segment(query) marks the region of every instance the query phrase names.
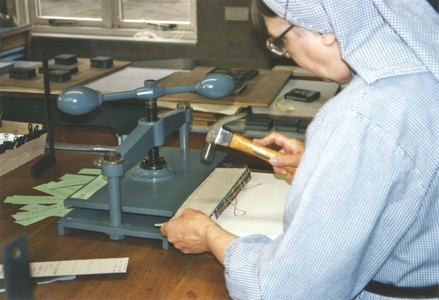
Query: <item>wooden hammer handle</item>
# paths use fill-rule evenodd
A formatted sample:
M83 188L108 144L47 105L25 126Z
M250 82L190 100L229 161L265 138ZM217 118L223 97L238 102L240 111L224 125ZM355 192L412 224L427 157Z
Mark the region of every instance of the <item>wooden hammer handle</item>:
M268 162L270 158L276 155L284 155L284 154L275 150L255 144L254 142L247 138L239 134L235 133L233 136L229 145L232 148L258 157ZM284 169L293 174L296 170L296 168L290 167L284 167Z

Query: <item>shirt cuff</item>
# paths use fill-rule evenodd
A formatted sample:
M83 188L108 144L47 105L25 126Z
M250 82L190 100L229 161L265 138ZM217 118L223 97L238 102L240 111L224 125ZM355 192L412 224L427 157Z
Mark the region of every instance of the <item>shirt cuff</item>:
M261 299L261 294L259 272L259 263L260 253L263 246L272 240L266 236L260 235L249 235L235 240L228 246L224 255L225 277L226 283L230 296L234 299Z

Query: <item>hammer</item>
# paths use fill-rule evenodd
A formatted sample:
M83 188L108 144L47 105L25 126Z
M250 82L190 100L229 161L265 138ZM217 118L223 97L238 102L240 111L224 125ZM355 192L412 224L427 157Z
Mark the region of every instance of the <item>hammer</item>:
M255 156L267 161L272 157L278 155L284 155L284 154L275 150L255 144L253 141L237 133L235 133L223 127L227 123L244 117L246 113L237 114L223 117L214 124L212 126L207 134L204 148L201 155L201 159L210 163L213 159L216 144L236 149ZM292 173L296 171L296 168L290 167L284 167L288 172Z

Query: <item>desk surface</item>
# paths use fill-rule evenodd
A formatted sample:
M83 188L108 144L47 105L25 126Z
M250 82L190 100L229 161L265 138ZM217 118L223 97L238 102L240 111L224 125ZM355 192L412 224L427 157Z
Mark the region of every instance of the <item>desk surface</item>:
M5 197L15 195L44 195L31 187L56 180L66 173L76 173L84 167L93 167L93 161L98 155L72 152L56 151L57 163L44 173L37 179L31 179L29 169L40 157L1 177L0 204L0 243L3 244L25 233L28 235L30 262L38 262L71 259L88 259L130 257L126 274L114 274L77 276L75 280L33 286L34 299L190 299L230 299L224 283L224 269L211 254L193 255L185 255L171 247L169 250L163 250L161 241L141 238L127 237L119 241L112 241L104 234L86 231L72 230L64 236L58 235L57 221L59 217L52 217L26 227L14 223L11 215L17 212L19 206L4 203ZM0 292L0 299L4 299L5 294Z

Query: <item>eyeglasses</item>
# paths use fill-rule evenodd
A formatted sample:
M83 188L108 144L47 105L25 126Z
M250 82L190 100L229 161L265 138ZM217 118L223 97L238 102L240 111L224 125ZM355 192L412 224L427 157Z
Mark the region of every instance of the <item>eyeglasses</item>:
M288 32L290 30L295 26L291 25L279 36L276 38L271 37L266 40L266 47L272 52L277 55L281 56L285 54L287 50L286 46L282 39Z

